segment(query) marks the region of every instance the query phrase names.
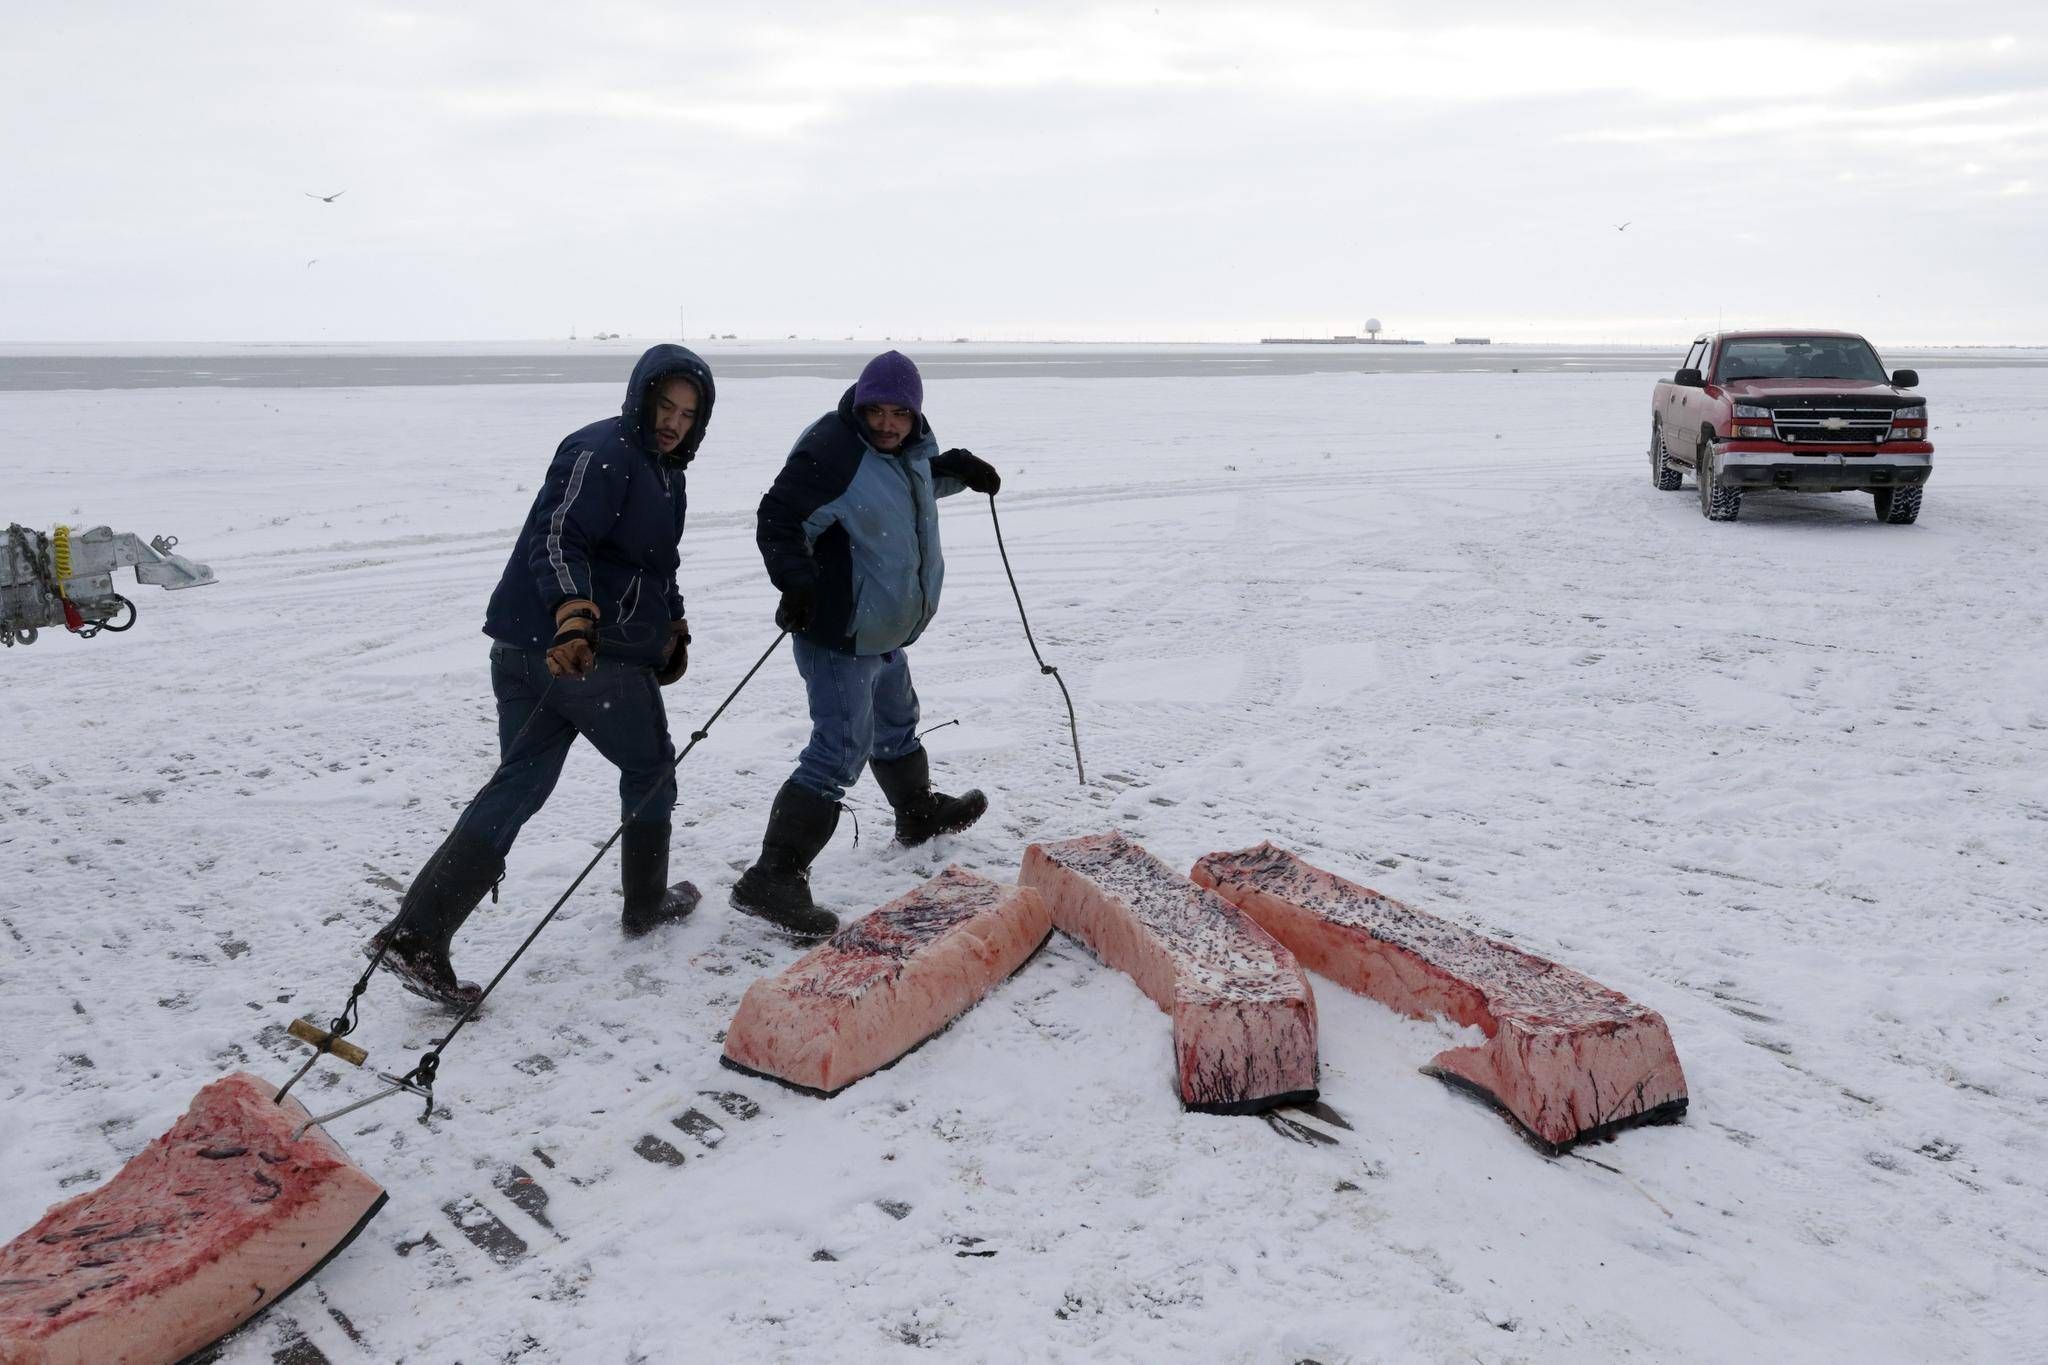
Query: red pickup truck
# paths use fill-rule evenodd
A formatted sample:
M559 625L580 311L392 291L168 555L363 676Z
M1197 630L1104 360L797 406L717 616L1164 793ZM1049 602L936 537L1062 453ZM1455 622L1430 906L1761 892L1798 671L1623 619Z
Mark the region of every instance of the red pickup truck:
M1718 522L1737 519L1747 489L1871 492L1879 521L1910 525L1919 513L1933 454L1925 400L1904 391L1919 385L1915 370L1887 371L1866 339L1846 332L1736 331L1698 336L1674 377L1656 384L1649 452L1653 485L1664 491L1680 490L1684 471L1695 472L1703 516Z

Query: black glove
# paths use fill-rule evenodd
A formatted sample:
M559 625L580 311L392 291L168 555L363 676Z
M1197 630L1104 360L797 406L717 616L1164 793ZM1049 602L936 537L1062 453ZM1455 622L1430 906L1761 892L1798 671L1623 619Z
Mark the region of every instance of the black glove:
M679 680L686 674L688 666L688 647L692 639L685 621L676 621L671 624L670 638L662 659L656 670L657 681L662 686L668 686Z
M780 629L790 632L801 632L811 624L814 615L816 594L815 589L807 584L783 590L774 620Z
M956 479L974 492L993 495L1000 491L1001 479L995 468L963 447L946 451L931 461L933 473Z

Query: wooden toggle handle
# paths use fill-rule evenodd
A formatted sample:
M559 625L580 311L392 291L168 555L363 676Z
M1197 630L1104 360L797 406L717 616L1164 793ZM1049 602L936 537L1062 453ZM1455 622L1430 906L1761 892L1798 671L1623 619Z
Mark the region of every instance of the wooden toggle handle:
M310 1020L302 1017L294 1020L288 1027L288 1034L355 1066L361 1067L367 1059L367 1051L341 1038L334 1037L329 1031Z

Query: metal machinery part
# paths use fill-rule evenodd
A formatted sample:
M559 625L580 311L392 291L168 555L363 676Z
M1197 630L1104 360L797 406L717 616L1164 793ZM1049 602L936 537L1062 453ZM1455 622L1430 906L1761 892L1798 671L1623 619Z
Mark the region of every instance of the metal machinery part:
M216 582L211 568L174 553L175 537L159 536L148 542L131 533L116 533L104 525L78 531L60 524L49 534L11 523L0 546L0 645L34 644L41 628L62 626L82 636L127 629L135 621L135 604L114 590L113 575L121 567L134 566L137 582L177 590Z

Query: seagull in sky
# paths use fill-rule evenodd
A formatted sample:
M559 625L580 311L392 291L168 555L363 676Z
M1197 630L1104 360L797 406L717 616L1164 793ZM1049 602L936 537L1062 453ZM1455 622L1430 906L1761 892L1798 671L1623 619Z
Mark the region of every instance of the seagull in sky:
M1621 224L1616 227L1616 231L1625 231L1631 224L1633 220L1630 220Z
M313 258L306 261L305 268L309 268L318 263L319 258Z
M332 203L342 195L346 193L346 189L330 195L323 196L312 192L303 192L308 197L316 198L324 203Z

